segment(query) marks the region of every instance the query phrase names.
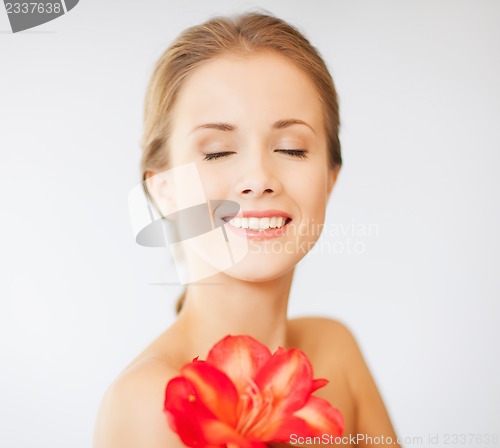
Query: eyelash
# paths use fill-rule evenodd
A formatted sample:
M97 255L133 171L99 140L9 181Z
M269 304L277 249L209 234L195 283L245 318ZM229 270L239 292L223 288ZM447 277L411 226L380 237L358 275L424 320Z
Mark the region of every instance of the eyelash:
M296 156L294 157L303 158L307 158L307 154L306 156L307 151L306 150L294 149L279 149L275 151L283 152L286 154Z
M278 152L282 152L289 155L300 158L307 158L307 154L306 156L307 151L305 150L293 149L278 149L276 151ZM235 152L218 152L220 153L215 153L205 154L204 160L209 161L218 159L234 153Z
M233 154L233 152L221 152L217 153L213 153L205 154L204 160L210 161L211 160L215 160L219 158L224 157L230 154Z

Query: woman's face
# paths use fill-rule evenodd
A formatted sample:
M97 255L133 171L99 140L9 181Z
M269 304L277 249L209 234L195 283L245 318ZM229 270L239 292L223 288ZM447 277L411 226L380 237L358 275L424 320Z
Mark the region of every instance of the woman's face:
M236 218L223 224L230 242L244 241L248 249L243 258L224 272L228 275L250 281L264 281L279 277L291 269L312 247L317 240L324 221L326 205L338 171L329 169L322 107L316 88L308 76L282 56L273 52L263 52L247 56L228 55L211 60L193 72L185 82L176 101L172 117L172 130L169 145L171 168L194 162L207 200L221 200L238 202L240 211ZM192 187L191 181L177 180L174 194L180 197ZM200 250L209 256L218 250L225 251L224 247L205 247Z

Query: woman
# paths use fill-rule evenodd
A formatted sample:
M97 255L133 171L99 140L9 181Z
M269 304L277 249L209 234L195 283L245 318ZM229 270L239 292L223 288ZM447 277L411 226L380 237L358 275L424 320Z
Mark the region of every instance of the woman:
M190 175L162 176L184 167L194 167L208 204L237 204L237 210L223 217L224 236L233 257L228 265L218 257L227 249L215 240L177 246L175 258L185 264L185 288L177 320L135 359L107 391L102 403L95 431L94 448L153 448L182 446L177 436L169 430L162 410L166 382L178 374L180 367L198 356L203 360L214 344L228 334L248 334L273 351L280 347L301 349L311 360L315 377L330 379L329 384L316 393L341 411L345 420L344 435L382 436L396 438L385 407L354 338L345 326L335 320L316 318L287 319L287 304L295 266L317 240L325 217L325 210L342 162L338 137L339 125L337 98L331 77L320 55L297 30L280 20L265 14L249 13L232 19L216 18L185 31L160 58L149 85L146 100L142 168L148 192L160 214L175 223L175 214L198 191ZM216 221L216 207L208 207L212 222ZM359 446L369 446L358 437Z

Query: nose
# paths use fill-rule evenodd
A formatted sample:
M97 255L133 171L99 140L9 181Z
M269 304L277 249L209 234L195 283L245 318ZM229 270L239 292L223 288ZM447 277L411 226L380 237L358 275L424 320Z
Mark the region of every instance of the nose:
M255 152L246 160L242 161L244 166L242 173L238 178L235 187L235 192L238 196L248 198L257 198L263 196L275 196L281 192L281 184L277 176L276 170L273 170L271 162L266 154L256 154Z

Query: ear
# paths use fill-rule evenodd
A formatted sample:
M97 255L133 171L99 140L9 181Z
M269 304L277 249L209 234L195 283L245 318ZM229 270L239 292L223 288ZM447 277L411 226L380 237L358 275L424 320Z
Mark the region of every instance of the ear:
M163 171L159 172L153 171L145 171L145 185L156 209L161 215L163 218L173 213L177 210L175 204L173 191L173 187L170 180L167 175L168 171Z
M341 167L340 165L336 165L334 168L330 168L328 169L327 188L327 194L329 198L335 184Z

